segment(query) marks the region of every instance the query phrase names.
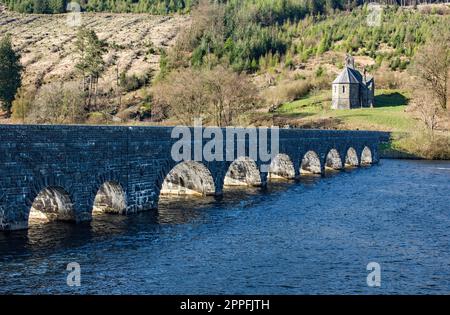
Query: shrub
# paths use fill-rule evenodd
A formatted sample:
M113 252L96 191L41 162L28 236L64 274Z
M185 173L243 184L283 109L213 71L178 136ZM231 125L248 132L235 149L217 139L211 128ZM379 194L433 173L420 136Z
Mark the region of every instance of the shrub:
M23 123L25 123L28 115L32 107L32 104L34 100L34 91L27 90L23 87L21 87L16 95L15 99L12 104L12 118L15 120L19 120Z
M257 106L258 102L256 88L246 75L242 74L238 74L222 66L218 66L212 69L203 68L197 69L189 68L175 71L169 74L165 80L157 84L153 89L153 96L152 117L155 119L164 119L169 114L176 118L181 122L187 125L191 124L194 119L200 117L205 117L217 126L227 126L233 123L236 117Z
M264 96L268 104L274 106L278 106L284 103L293 101L301 98L307 95L313 87L310 82L301 80L303 81L294 81L286 83L282 83L277 86L266 91Z
M119 78L119 86L121 87L127 92L135 91L148 84L150 80L150 78L149 74L145 74L140 76L133 74L131 76L127 76L125 72L122 72Z
M68 123L75 123L84 121L85 117L84 102L84 95L77 83L54 83L43 86L37 95L33 103L28 117L31 122L38 123L51 123L55 124Z
M89 114L87 121L87 123L92 124L103 124L109 121L108 120L107 116L104 113L100 112L93 112Z
M421 132L415 132L402 136L396 136L393 140L393 148L399 151L408 153L421 158L441 160L450 160L450 134L444 134Z
M310 83L303 81L301 82L294 82L287 85L285 90L287 98L290 100L296 100L302 97L306 96L311 89L312 87Z
M313 78L310 84L315 89L321 90L322 89L331 89L331 83L334 79L331 75L327 73L323 73L321 76Z
M400 84L399 80L397 77L394 72L390 71L380 71L379 73L375 74L375 82L378 88L393 89L399 88Z
M322 77L325 73L325 69L321 66L319 66L316 71L315 73L316 77Z

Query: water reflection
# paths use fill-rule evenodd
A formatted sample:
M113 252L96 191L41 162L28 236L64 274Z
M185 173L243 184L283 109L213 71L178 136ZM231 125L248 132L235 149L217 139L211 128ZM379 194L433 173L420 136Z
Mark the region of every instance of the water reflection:
M273 193L288 188L294 182L282 181L272 184L264 190L256 187L234 188L226 188L222 196L197 197L193 196L165 196L161 197L158 210L154 210L126 216L102 213L94 214L91 222L76 223L56 221L52 222L31 224L28 230L0 233L0 260L16 255L26 256L45 250L57 251L61 249L79 247L92 242L107 239L114 236L131 234L142 229L149 230L158 229L160 225L173 225L204 221L208 220L208 212L214 209L221 209L225 207L232 207L237 204L244 205L250 199L268 193ZM250 203L255 204L257 198Z
M366 168L348 168L339 172L327 171L324 176L304 176L293 181L271 181L266 188L226 188L222 197L188 198L180 196L171 199L161 198L159 210L125 216L104 214L95 216L91 222L77 225L57 222L34 226L27 231L0 234L0 293L74 293L73 289L65 285L66 267L68 262L77 261L82 265L82 286L75 293L171 294L206 293L255 294L374 293L365 285L366 273L365 266L368 261L379 261L384 269L382 288L376 293L423 293L446 292L450 284L448 278L450 253L448 249L450 220L448 209L450 176L448 163L409 161L383 161L381 166Z
M0 233L0 258L4 259L13 255L30 255L34 252L46 250L57 251L61 249L78 247L93 242L107 239L113 236L131 234L142 229L157 229L164 225L176 225L197 222L207 222L210 211L234 207L247 208L264 201L265 196L287 190L294 185L301 185L308 189L314 187L321 179L321 175L303 175L294 180L276 179L271 179L266 187L225 187L222 196L210 196L202 197L177 195L161 196L158 209L128 216L102 213L94 213L92 221L77 224L57 221L45 223L31 224L29 230ZM329 178L337 175L341 171L327 171L324 177ZM351 168L342 171L351 172L355 170Z
M215 200L213 196L200 197L192 196L173 195L166 197L160 199L157 214L157 223L162 224L183 224L195 220L201 220L206 215L205 210L209 207L214 206Z

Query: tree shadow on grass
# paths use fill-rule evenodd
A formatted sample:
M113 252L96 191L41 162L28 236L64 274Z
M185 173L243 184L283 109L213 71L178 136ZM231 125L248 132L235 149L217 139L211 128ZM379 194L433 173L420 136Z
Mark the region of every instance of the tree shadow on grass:
M398 92L391 92L393 93L388 93L382 94L375 96L375 103L374 107L378 108L379 107L388 107L399 106L403 106L408 104L409 99L402 94Z
M276 119L281 118L298 119L305 118L307 117L316 115L316 113L312 112L301 112L297 113L281 112L277 112L272 115L272 117L275 117Z
M331 117L327 118L322 118L317 120L311 121L306 121L301 124L298 126L299 128L316 129L338 130L339 128L340 130L343 125L343 123L342 119L335 117Z
M276 126L292 125L293 121L301 120L303 118L315 115L312 113L255 113L251 118L251 123L257 126L265 126L278 125Z
M339 129L343 126L343 122L340 118L332 117L328 117L326 118L319 118L311 120L307 119L303 120L299 119L289 119L284 121L278 120L277 122L279 126L288 125L293 128L312 129L321 129L334 130Z

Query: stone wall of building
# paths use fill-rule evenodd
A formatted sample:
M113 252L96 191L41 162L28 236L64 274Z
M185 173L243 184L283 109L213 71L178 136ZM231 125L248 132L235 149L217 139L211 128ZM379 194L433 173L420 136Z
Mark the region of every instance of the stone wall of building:
M333 84L332 89L332 104L331 109L343 109L360 108L360 101L359 84L350 84Z

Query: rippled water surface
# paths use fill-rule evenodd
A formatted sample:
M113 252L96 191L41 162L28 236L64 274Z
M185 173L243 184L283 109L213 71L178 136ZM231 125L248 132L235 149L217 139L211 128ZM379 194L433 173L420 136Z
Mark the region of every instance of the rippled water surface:
M297 182L271 184L266 191L254 190L226 191L222 199L183 199L161 202L160 211L127 216L99 215L90 223L79 225L56 223L32 227L29 231L0 234L0 293L15 293L186 294L289 294L362 293L366 294L409 293L427 294L450 293L450 162L382 160L380 165ZM366 266L371 261L381 264L381 288L369 288L366 283ZM66 265L72 261L81 264L81 287L74 288L66 286Z

